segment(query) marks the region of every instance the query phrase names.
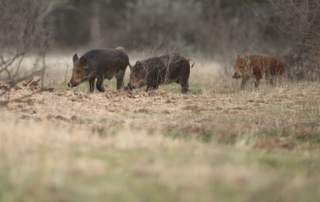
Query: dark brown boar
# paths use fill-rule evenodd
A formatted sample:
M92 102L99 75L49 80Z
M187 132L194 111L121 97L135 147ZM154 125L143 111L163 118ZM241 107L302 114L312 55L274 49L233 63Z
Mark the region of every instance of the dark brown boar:
M236 63L234 74L232 78L237 79L242 78L241 88L244 89L245 84L251 77L255 78L255 87L257 88L259 84L259 82L262 78L264 75L267 79L268 77L272 83L271 77L274 76L280 76L285 77L286 75L285 67L284 66L283 61L276 57L272 56L260 56L256 55L248 56L242 58L238 55L237 54Z
M133 67L130 67L131 72L130 75L130 81L128 84L127 89L138 88L147 85L146 91L153 89L157 89L159 85L163 85L174 83L174 82L180 84L182 88L181 92L186 93L189 88L188 81L190 73L190 64L189 61L193 60L193 64L191 67L193 67L195 63L193 59L187 59L178 54L171 54L169 55L165 55L158 57L154 57L141 61L137 61Z
M69 87L74 87L85 81L89 81L90 89L91 94L94 90L95 79L97 78L96 87L100 92L104 92L104 87L102 86L104 79L110 80L115 76L117 80L117 88L118 90L124 87L123 79L125 74L126 68L129 64L129 58L125 52L124 48L120 47L115 49L99 50L91 50L87 52L79 59L76 53L73 57L73 67L71 80L68 84Z

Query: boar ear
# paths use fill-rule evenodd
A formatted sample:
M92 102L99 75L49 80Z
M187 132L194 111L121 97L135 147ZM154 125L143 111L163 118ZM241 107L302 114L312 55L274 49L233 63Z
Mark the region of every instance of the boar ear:
M240 55L238 53L236 59L237 60L239 60L240 59Z
M73 62L77 61L78 59L78 58L77 54L74 54L73 58Z
M250 66L251 65L251 61L250 56L246 55L246 64Z
M246 58L246 61L249 61L250 59L250 58L247 54L245 58Z
M141 68L142 67L142 63L139 61L138 60L136 64L138 68Z
M130 63L128 64L130 68L130 72L131 71L133 67Z
M87 68L87 62L83 56L82 56L79 61L79 65L82 67Z

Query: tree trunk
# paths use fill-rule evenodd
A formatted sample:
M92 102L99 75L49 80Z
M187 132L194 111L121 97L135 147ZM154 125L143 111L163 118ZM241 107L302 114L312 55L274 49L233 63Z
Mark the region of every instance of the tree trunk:
M101 30L99 14L99 6L97 2L96 1L92 1L92 15L90 19L90 41L93 46L98 47L101 42Z

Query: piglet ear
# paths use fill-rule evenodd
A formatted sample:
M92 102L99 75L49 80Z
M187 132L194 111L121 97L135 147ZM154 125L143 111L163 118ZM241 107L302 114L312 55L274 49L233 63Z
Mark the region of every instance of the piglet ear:
M73 62L75 62L79 59L78 58L77 54L74 54L73 58Z
M250 58L247 54L245 58L246 58L246 61L249 61L250 59Z
M246 64L250 66L251 65L251 61L250 56L246 55Z
M128 64L130 68L130 72L131 71L133 67L130 63Z
M139 61L137 61L135 66L138 68L142 68L142 63Z
M79 61L79 65L82 67L87 68L87 63L86 59L82 56Z

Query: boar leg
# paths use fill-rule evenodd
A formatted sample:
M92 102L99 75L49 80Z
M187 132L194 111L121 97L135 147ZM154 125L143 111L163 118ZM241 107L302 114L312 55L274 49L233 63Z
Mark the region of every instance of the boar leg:
M181 87L182 87L181 92L183 93L187 93L189 89L188 80L188 78L184 78L182 77L179 83L180 83Z
M151 88L149 84L148 84L146 89L145 92L149 92L147 91L151 90L152 86Z
M181 91L183 93L187 93L189 89L189 85L188 83L190 72L190 66L189 61L185 61L188 63L183 63L183 65L181 69L180 76L180 80L179 82L182 88Z
M268 84L273 85L274 84L273 80L273 76L272 75L268 73L268 74L265 75L265 79Z
M159 86L157 82L154 82L150 83L147 85L146 92L153 89L158 89Z
M262 77L261 75L256 75L255 84L255 88L258 88L259 87L259 83Z
M246 82L247 84L247 79L245 78L243 78L241 82L241 89L244 90L245 86Z
M148 84L146 89L146 93L147 92L153 89L153 87L149 84Z
M93 93L94 92L94 88L95 78L91 78L89 81L90 91L90 93Z
M125 90L133 90L134 89L133 85L130 84L132 83L128 83L128 84L125 88Z
M271 85L275 85L274 79L271 75L269 81Z
M105 77L101 76L97 78L96 87L100 92L104 92L104 87L102 86L104 79L104 78Z
M255 80L255 88L258 88L259 86L259 80Z
M125 73L124 71L120 71L116 74L117 84L117 90L119 90L124 87L124 83L123 80Z

